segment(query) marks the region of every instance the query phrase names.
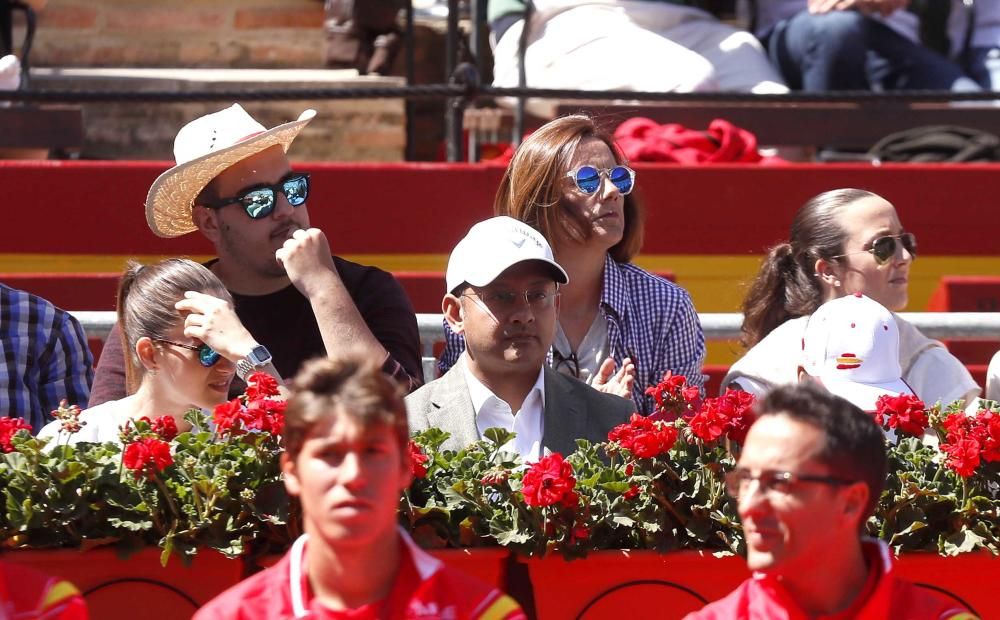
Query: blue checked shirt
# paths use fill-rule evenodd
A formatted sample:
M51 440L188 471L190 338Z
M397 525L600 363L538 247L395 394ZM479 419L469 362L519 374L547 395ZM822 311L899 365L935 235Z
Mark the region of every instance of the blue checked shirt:
M58 407L60 400L86 407L93 378L93 360L84 331L76 319L40 297L0 284L0 415L22 419L31 424L35 434L53 417L49 413Z
M608 255L605 262L600 308L607 321L608 337L611 354L619 367L625 357L630 357L636 366L636 378L633 389L633 399L639 412L648 415L654 411L654 400L644 394L646 388L659 382L667 371L686 376L692 385L703 386L705 378L701 371L705 355L704 335L695 309L688 293L677 285L629 263L617 263ZM446 346L438 363L439 370L444 374L457 360L465 347L463 337L453 333L445 322Z

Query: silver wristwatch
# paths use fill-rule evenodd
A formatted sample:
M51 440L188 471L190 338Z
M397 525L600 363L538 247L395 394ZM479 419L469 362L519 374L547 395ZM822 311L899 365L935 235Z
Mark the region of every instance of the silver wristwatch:
M272 357L267 348L262 345L257 345L251 350L247 356L237 361L236 366L236 373L239 378L245 382L252 373L266 366L272 361Z

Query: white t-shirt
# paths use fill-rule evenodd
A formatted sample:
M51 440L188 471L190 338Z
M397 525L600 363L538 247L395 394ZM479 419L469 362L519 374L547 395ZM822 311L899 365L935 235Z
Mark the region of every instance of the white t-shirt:
M1000 401L1000 350L993 357L988 367L986 378L986 383L985 398L989 400Z
M574 355L574 353L560 323L558 323L554 342L553 363L554 369L566 375L571 376L591 385L594 377L602 364L609 356L610 347L609 342L607 319L602 311L598 310L592 323ZM574 369L579 374L574 374Z
M133 409L130 404L134 396L130 396L123 399L106 402L86 410L81 414L80 420L86 423L79 432L69 434L62 431L60 420L55 420L45 425L38 434L38 438L57 438L57 442L63 444L74 444L80 442L102 443L107 442L120 443L119 428L131 419L130 413ZM56 441L49 444L54 446Z

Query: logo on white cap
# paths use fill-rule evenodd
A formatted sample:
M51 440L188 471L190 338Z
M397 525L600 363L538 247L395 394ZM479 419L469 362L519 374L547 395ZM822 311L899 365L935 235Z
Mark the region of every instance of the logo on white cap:
M903 379L899 356L899 330L892 313L874 300L859 294L839 298L823 304L808 320L803 339L803 368L809 375L818 379L829 391L850 401L864 410L872 411L879 396L913 392Z
M569 281L565 270L555 262L551 248L546 240L537 230L518 220L505 216L498 216L475 224L453 250L450 256L446 276L447 292L453 292L464 283L476 286L487 286L504 271L517 263L532 260L542 261L551 267L554 281L564 284Z

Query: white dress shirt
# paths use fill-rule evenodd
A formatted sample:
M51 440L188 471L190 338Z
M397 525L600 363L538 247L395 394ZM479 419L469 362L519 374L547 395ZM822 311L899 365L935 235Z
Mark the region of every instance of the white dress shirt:
M460 360L466 380L476 417L476 424L479 436L483 439L486 429L497 427L515 433L516 437L505 445L505 449L519 454L525 462L539 460L543 455L542 441L544 428L544 370L540 368L537 380L524 400L519 411L513 412L509 404L495 395L488 387L478 380L468 368L465 353Z

